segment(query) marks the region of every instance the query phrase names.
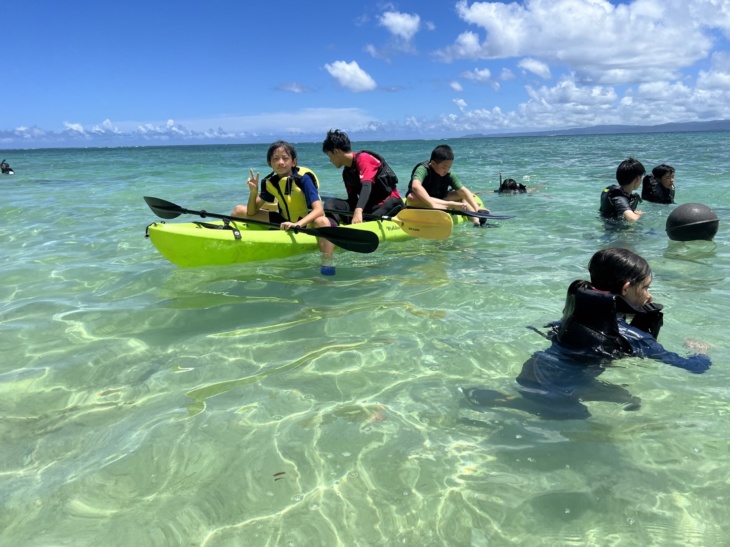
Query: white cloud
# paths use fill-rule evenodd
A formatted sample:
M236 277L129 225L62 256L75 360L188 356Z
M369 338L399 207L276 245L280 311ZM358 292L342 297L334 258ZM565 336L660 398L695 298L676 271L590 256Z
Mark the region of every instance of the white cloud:
M420 26L420 17L415 14L410 14L393 11L388 11L379 17L379 24L387 29L393 35L407 42L409 42L418 31Z
M540 77L544 79L551 79L552 76L550 70L549 66L545 63L538 60L529 58L526 58L519 61L517 65L521 68L525 70L535 74Z
M680 70L707 56L712 46L712 40L706 31L708 27L720 28L727 33L730 28L730 11L725 0L719 10L717 0L636 0L628 4L612 4L605 0L528 0L524 3L474 2L470 4L465 0L460 0L456 6L458 15L466 22L481 28L486 33L484 41L473 31L463 32L451 46L436 52L441 59L448 62L458 59L495 59L515 57L528 57L561 65L576 73L580 79L596 83L617 84L633 81L651 81L657 73L676 78L680 75ZM720 11L721 16L713 18L712 14Z
M83 134L85 131L83 125L76 123L63 122L64 127L69 131Z
M491 70L484 68L486 69L476 69L472 71L468 71L461 74L463 78L476 82L488 82L491 77Z
M463 99L454 99L453 102L463 113L465 111L468 105L467 104Z
M340 85L354 92L372 91L378 86L372 77L359 67L358 63L355 61L348 63L344 61L335 61L334 63L325 65L325 69L338 81Z
M453 81L449 84L452 89L458 92L462 92L463 91L463 87L460 83L456 81Z

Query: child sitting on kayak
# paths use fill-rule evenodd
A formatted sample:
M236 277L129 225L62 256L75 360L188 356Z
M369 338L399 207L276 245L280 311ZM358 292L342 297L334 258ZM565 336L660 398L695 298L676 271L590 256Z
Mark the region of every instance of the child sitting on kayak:
M403 208L403 201L397 189L398 178L381 154L367 150L353 152L348 134L338 129L328 131L321 149L336 168L342 168L342 177L347 195L347 199L335 198L328 198L325 203L325 207L338 223L349 223L342 217L351 216L350 224L362 223L366 217L381 217L394 215Z
M595 253L589 263L591 281L575 280L569 287L562 320L549 325L552 330L547 336L553 343L548 349L534 353L524 364L517 378L519 398L489 389L473 388L462 390L471 405L514 408L535 414L545 419L584 419L591 415L583 401L610 401L624 404L624 410L639 410L641 401L622 387L596 380L614 360L624 357L650 358L700 375L711 367L711 358L701 353L685 357L667 350L656 340L663 321L662 306L653 302L649 289L652 279L651 269L645 259L629 250L620 248L608 248ZM629 324L626 315L634 317Z
M267 222L280 223L281 229L287 231L294 228L304 227L315 228L332 226L331 220L324 216L324 209L318 191L318 184L316 176L312 171L304 167L297 166L297 152L293 145L284 141L277 141L270 145L267 154L267 163L273 170L259 184L260 174L250 169L250 176L247 181L250 192L247 205L237 205L230 216L242 218L247 217ZM334 245L326 239L319 237L318 243L322 259L321 274L326 275L334 275L333 255ZM278 211L270 211L263 208L264 203L277 203Z
M479 212L490 213L487 209L480 208L473 194L459 180L451 171L454 160L454 153L450 146L444 144L434 148L429 161L420 163L413 168L406 196L408 206L441 209L451 209L462 210L475 213ZM481 227L480 219L472 218L475 227Z

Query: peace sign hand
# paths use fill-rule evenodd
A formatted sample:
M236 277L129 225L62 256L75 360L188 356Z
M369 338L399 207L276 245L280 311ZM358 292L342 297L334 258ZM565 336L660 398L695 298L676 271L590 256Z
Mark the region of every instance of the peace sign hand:
M249 188L252 193L258 193L259 185L260 173L254 173L253 169L250 169L250 176L247 181Z

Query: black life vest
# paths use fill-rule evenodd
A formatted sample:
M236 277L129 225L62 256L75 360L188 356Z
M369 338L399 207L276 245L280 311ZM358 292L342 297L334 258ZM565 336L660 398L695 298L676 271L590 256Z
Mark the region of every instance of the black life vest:
M634 212L641 201L641 197L637 193L628 194L618 185L613 185L604 189L601 195L600 206L600 213L607 217L617 217L618 215L613 202L616 197L624 197L628 198L630 209Z
M630 325L648 333L656 338L663 323L662 305L654 303L647 304L641 308L634 306L623 297L609 292L596 290L588 281L578 280L572 283L568 290L568 297L563 319L554 327L554 338L558 344L566 348L577 350L588 350L612 358L616 358L633 352L629 343L620 333L618 322L618 314L635 314Z
M380 203L395 193L398 180L397 176L381 155L375 152L367 150L363 150L358 153L366 153L376 158L381 163L377 171L368 203L368 208ZM360 173L354 160L352 166L343 168L343 180L347 189L348 196L359 195L362 188L362 182L360 178Z
M430 167L430 161L418 163L414 168L411 173L409 184L406 196L412 192L412 183L415 173L419 167L424 166L427 171L425 179L421 181L423 187L429 196L439 199L443 199L447 196L451 182L451 176L449 172L445 176L441 176Z
M644 177L642 185L642 199L652 202L668 204L674 203L675 191L674 185L669 189L663 186L660 181L656 179L653 175L648 175Z

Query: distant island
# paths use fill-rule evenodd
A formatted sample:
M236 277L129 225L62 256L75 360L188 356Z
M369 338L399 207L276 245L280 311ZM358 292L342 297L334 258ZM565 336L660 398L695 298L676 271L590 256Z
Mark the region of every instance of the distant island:
M697 122L671 123L649 126L621 125L602 125L589 127L557 130L547 130L541 131L482 134L473 134L465 135L461 138L509 137L516 136L571 136L594 135L625 134L658 133L689 132L699 132L730 131L730 120L713 120L715 121Z

